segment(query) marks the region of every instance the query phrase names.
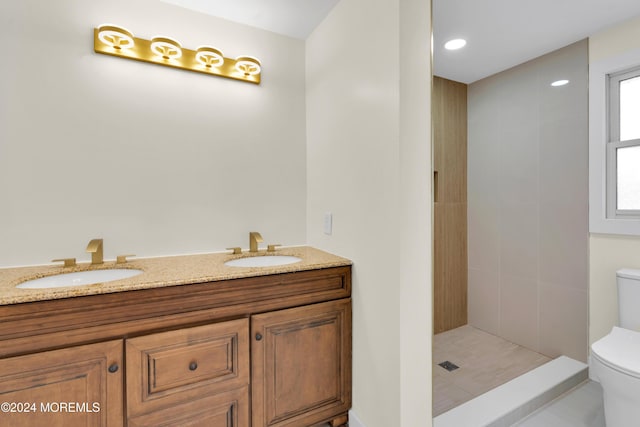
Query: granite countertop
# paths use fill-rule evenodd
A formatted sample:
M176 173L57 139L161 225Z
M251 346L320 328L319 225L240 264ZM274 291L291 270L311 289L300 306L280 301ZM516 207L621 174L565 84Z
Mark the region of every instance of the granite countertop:
M117 264L113 261L105 261L103 265L93 266L88 263L83 263L73 267L63 267L57 264L40 266L8 268L0 269L0 306L5 305L91 295L191 284L310 270L351 265L350 260L308 246L279 248L270 254L263 250L255 254L244 253L239 255L227 253L219 253L132 259L123 264ZM142 269L145 272L134 277L103 283L73 287L64 287L44 289L20 289L15 286L27 280L58 274L112 268ZM268 256L271 255L287 255L300 257L302 261L292 264L268 267L230 267L223 264L230 260L250 256Z

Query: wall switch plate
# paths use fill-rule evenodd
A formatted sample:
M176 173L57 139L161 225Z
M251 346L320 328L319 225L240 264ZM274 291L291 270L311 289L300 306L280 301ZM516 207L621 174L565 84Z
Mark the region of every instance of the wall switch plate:
M332 213L327 211L324 215L324 232L327 236L332 234Z

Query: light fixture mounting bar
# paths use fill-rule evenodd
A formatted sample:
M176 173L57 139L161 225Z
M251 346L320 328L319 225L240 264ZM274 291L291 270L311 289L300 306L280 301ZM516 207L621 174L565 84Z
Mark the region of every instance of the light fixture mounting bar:
M228 58L224 57L224 61L221 65L208 67L196 58L197 51L184 48L181 48L182 55L176 59L167 59L157 55L151 50L151 41L136 37L132 37L133 41L133 47L125 49L117 48L103 42L99 37L99 28L94 28L94 51L97 53L161 65L211 75L257 84L260 84L261 78L261 73L249 74L240 72L236 66L236 59Z

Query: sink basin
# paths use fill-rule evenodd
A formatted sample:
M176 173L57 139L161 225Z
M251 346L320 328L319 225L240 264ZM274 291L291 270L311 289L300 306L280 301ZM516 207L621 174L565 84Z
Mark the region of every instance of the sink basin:
M75 286L82 286L108 282L132 277L143 273L143 270L133 269L106 269L102 270L94 270L66 273L30 280L19 284L15 287L23 289L34 289L53 288Z
M236 267L268 267L284 265L296 263L301 261L301 257L277 255L271 256L267 255L265 256L251 256L232 260L225 262L225 266Z

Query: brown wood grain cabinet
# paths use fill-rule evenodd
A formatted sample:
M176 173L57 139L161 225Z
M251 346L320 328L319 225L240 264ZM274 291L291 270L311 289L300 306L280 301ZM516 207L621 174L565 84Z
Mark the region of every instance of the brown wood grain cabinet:
M328 418L337 413L346 413L351 405L351 303L349 299L335 301L252 316L251 320L252 338L252 413L253 427L275 427L313 425Z
M123 426L123 397L122 340L117 340L59 350L50 351L0 360L0 402L3 406L0 416L0 425L4 427L31 427L35 426L56 427L112 427Z
M165 427L193 426L222 427L308 427L328 422L334 427L346 425L351 404L351 266L346 266L273 275L13 305L0 306L0 402L68 402L98 404L99 411L44 413L0 413L0 426Z

